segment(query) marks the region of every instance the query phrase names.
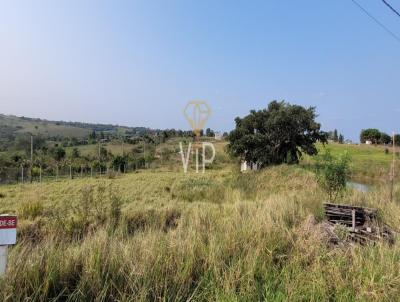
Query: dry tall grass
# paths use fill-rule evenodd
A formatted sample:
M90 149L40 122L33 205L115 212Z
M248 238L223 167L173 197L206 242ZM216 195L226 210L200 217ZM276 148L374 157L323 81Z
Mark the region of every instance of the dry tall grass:
M5 301L45 301L49 300L88 301L331 301L397 301L400 293L400 243L390 247L382 243L375 246L331 249L311 232L304 232L302 224L310 214L322 220L323 193L318 189L313 173L297 167L280 166L256 173L240 175L229 168L207 172L203 175L158 171L146 171L110 180L75 180L49 184L1 187L0 212L14 212L20 215L18 242L10 251L7 276L0 282L0 298ZM399 225L400 209L397 203L388 204L386 188L379 188L367 194L348 191L344 198L345 202L378 207L385 221L394 226Z

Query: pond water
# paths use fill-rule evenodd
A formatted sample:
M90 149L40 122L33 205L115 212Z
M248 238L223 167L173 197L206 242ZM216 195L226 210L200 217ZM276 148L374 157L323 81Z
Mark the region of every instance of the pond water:
M370 191L371 190L370 186L365 184L354 182L349 181L348 183L347 181L347 186L356 190L360 192L366 193Z

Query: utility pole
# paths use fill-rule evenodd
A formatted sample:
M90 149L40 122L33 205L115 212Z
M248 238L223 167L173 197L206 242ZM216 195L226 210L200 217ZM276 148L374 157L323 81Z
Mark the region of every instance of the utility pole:
M390 198L391 203L393 200L394 185L395 169L395 157L396 153L395 146L395 134L393 131L393 152L392 150L393 155L391 171L391 183Z
M31 184L33 180L33 174L32 176L33 168L33 135L31 135L31 153L30 168L30 180Z
M31 162L33 162L33 135L31 135Z
M101 167L101 143L99 139L98 152L99 168L100 176L101 178L101 172L102 174Z
M146 166L146 149L144 148L146 148L145 144L145 140L143 140L143 155L145 163L145 168Z
M124 137L125 136L121 135L122 149L122 155L124 158Z

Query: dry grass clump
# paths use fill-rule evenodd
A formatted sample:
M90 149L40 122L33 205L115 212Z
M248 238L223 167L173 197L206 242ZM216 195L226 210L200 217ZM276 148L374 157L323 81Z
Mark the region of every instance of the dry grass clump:
M39 216L43 215L43 204L39 200L35 200L33 201L27 201L22 204L21 205L19 211L18 211L21 218L26 219L34 219Z
M6 280L5 292L16 294L17 299L30 298L41 300L60 298L69 298L76 301L97 299L106 301L110 299L121 300L129 298L136 300L186 300L192 297L198 299L213 299L230 295L235 293L239 296L257 299L261 297L263 280L262 272L284 260L291 241L289 232L279 232L286 215L268 217L269 210L267 205L258 204L248 205L243 203L223 206L219 208L213 205L202 207L190 207L184 211L178 221L175 220L179 212L169 209L162 214L145 213L154 223L133 233L113 232L106 226L86 235L83 240L70 241L65 238L49 238L32 247L20 245L13 249L9 271Z
M169 209L152 209L141 210L125 213L123 219L123 224L124 228L123 230L128 236L133 235L138 232L141 232L151 230L162 230L166 232L177 227L181 216L181 211L177 209L173 208Z

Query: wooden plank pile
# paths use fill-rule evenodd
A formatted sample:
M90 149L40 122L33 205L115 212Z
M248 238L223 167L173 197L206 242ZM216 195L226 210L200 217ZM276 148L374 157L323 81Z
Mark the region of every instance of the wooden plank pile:
M356 206L335 204L331 203L324 203L325 215L329 223L336 225L340 225L348 229L350 240L364 244L384 239L390 243L394 243L394 234L389 227L378 223L377 216L377 210L374 209Z

